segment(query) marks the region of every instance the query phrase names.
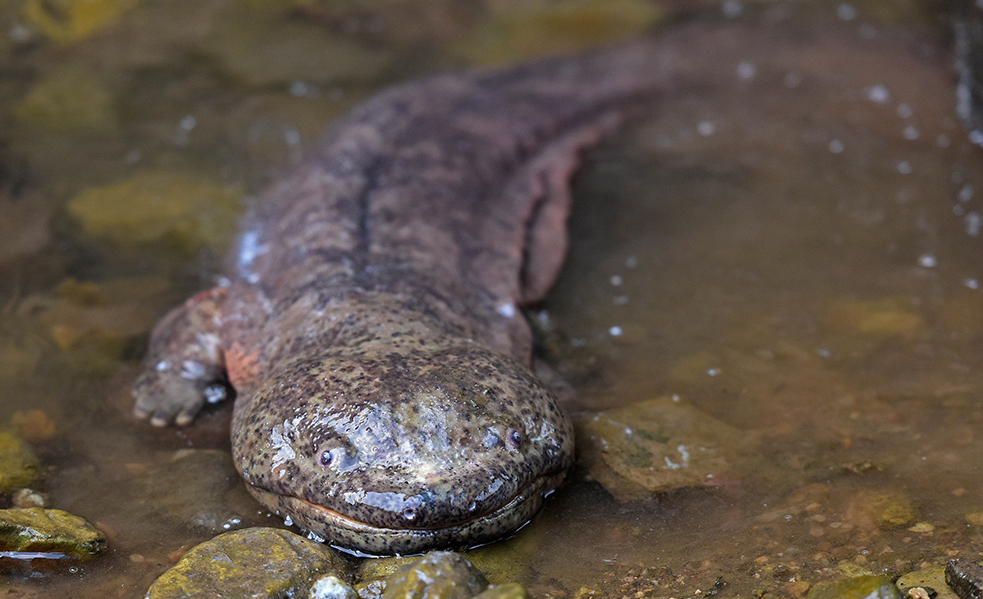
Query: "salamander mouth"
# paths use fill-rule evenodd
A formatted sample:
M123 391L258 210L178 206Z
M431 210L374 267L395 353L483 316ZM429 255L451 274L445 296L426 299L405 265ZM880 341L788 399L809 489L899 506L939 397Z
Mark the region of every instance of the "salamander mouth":
M526 484L506 503L467 518L438 526L424 527L403 527L379 526L351 518L334 510L295 496L278 495L256 487L248 486L250 492L263 504L280 515L289 518L301 528L322 538L338 549L358 555L374 555L412 554L438 548L464 549L484 544L516 531L528 522L541 506L544 498L560 484L564 476L562 472L538 477Z

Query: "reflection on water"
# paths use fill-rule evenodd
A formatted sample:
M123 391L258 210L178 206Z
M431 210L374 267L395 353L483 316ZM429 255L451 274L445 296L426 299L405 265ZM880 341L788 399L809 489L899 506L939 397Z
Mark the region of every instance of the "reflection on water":
M724 593L748 596L755 590L797 597L813 582L884 569L902 573L983 552L983 488L979 469L981 402L983 152L969 144L954 115L948 57L920 24L886 25L865 7L840 4L757 10L728 1L722 11L741 23L734 55L710 61L696 38L687 53L702 77L676 83L618 137L595 153L577 179L570 260L543 313L562 337L555 366L578 386L571 406L579 420L667 396L742 436L750 451L726 473L695 487L631 497L609 492L582 466L536 521L513 539L478 552L502 558L536 596L569 597L595 590L615 596L689 596L725 582ZM11 596L136 597L188 547L229 527L276 522L253 504L217 452L177 453L184 448L227 450L227 410L218 410L187 430L153 430L130 419L128 388L149 327L160 314L218 272L219 242L233 225L228 195L257 189L309 145L325 122L384 83L452 62L513 60L494 40L586 32L547 46L583 45L610 34L569 12L548 18L506 18L508 2L481 11L433 2L414 29L387 37L384 13L285 9L268 2L237 7L215 3L101 3L113 16L94 17L95 38L65 27L50 35L37 18L1 2L0 101L0 422L38 407L50 418L53 433L34 442L46 470L36 485L50 504L84 516L109 535L110 554L76 572L6 583ZM78 210L94 193L119 203L107 215ZM622 1L637 19L655 20L658 14ZM257 44L269 49L257 61L247 59ZM291 60L314 51L309 62Z

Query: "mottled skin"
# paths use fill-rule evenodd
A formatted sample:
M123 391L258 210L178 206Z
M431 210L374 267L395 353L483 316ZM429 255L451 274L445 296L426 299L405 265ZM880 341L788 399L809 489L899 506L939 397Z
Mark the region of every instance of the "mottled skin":
M233 456L251 492L266 506L338 546L377 555L485 543L524 525L561 481L573 458L573 430L552 393L531 372L531 333L516 307L541 299L553 283L565 254L569 175L578 165L578 154L617 124L626 106L652 93L665 79L665 59L653 41L647 41L578 57L546 60L510 69L441 76L392 88L360 106L336 126L308 160L266 191L245 222L228 283L196 296L164 318L153 333L146 370L135 386L136 413L156 424L188 424L206 400L220 399L227 382L237 391L231 432Z

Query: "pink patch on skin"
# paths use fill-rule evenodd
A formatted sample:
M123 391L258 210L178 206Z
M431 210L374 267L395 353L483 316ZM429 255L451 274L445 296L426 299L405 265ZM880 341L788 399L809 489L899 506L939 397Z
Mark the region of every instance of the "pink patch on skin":
M229 380L233 387L238 388L245 386L249 383L258 380L261 372L259 364L259 351L257 350L248 353L244 352L242 348L237 342L225 351L225 361L226 369Z

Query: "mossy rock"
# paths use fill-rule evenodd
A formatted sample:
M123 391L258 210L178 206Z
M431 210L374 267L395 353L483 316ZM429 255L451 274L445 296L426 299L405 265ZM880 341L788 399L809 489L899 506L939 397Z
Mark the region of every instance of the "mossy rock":
M0 432L0 492L9 491L16 488L28 486L34 482L39 474L40 462L28 444L14 434L7 432Z
M488 583L483 574L463 555L453 552L435 551L400 567L389 579L382 595L383 599L469 599L488 588Z
M72 43L85 38L117 23L126 11L137 5L138 0L27 0L24 4L23 13L26 20L49 38L62 43Z
M83 561L92 559L106 551L106 537L82 518L60 510L35 507L33 508L17 508L0 510L0 551L62 554L68 558Z
M455 52L471 62L486 64L504 64L547 54L565 53L636 36L652 28L663 20L664 14L658 6L645 0L577 0L566 2L524 2L505 3L494 9L485 25L458 45Z
M494 585L475 596L475 599L529 599L528 591L520 584L513 582L500 585Z
M902 595L889 577L882 575L873 575L869 576L861 576L847 580L818 584L811 589L806 599L902 599Z
M75 70L60 70L39 81L16 105L14 115L21 126L48 131L104 134L113 132L119 123L114 98L108 89L104 87L92 73Z
M161 244L187 254L192 254L206 246L224 246L232 236L240 209L240 199L244 192L237 186L223 184L207 179L177 172L144 171L118 182L92 188L84 191L69 201L68 210L90 234L121 245L137 245Z
M190 549L177 564L160 576L149 589L146 599L184 599L194 597L209 597L215 599L247 598L283 599L308 596L313 586L327 575L332 575L340 582L344 582L346 566L344 560L332 552L330 548L285 530L261 527L255 527L223 534Z

